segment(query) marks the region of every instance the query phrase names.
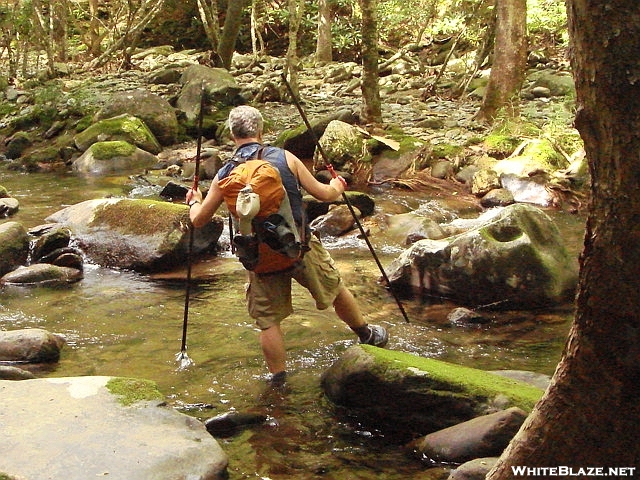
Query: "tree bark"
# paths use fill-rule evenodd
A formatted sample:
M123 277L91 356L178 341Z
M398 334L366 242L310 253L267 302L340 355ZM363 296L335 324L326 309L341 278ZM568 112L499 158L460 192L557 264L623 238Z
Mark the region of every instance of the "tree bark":
M363 67L362 82L362 97L363 101L362 114L364 122L373 124L382 122L381 103L379 88L378 59L379 61L378 46L377 16L376 12L377 0L360 0L362 12L362 63Z
M514 116L518 110L518 97L524 78L526 68L527 56L526 13L526 0L496 0L496 13L497 17L494 59L482 107L477 115L477 119L492 122L502 108L508 116Z
M207 4L206 0L197 0L197 6L200 18L202 22L205 33L214 52L217 52L220 40L220 29L218 17L218 11L217 0L214 0Z
M219 45L218 54L225 69L230 69L236 42L242 23L242 13L248 0L234 0L228 2L225 20Z
M297 44L299 30L304 10L304 0L289 0L288 4L289 14L289 42L286 57L285 73L288 77L288 82L296 97L299 97L297 66L298 61L297 50Z
M581 264L576 314L563 355L549 388L487 478L491 480L513 478L513 466L544 467L568 466L575 468L597 467L614 468L639 467L640 461L640 298L636 292L640 267L640 135L640 66L638 62L640 47L640 6L636 0L568 0L568 22L571 41L571 60L576 85L578 110L575 123L584 141L592 179L590 207ZM640 473L637 469L624 475L607 472L610 478L635 477Z
M329 0L318 0L318 26L317 33L316 56L316 62L332 62L332 44L331 21L331 10Z

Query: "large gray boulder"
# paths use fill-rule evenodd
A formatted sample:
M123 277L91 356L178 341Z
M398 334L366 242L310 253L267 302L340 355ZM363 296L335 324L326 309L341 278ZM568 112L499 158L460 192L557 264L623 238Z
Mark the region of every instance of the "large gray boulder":
M58 223L70 228L77 244L91 261L103 266L130 269L142 272L155 272L169 270L186 261L189 241L189 230L188 207L183 204L175 204L168 202L138 199L111 198L90 200L76 204L59 211L48 217L45 221ZM216 246L223 228L223 220L219 217L215 217L207 225L194 231L193 253L197 255Z
M13 270L27 261L29 250L29 237L27 231L20 223L11 221L0 224L0 276Z
M144 89L141 88L129 91L115 93L95 115L94 120L99 121L125 114L138 117L147 125L160 144L165 146L174 144L177 140L178 134L178 120L174 108L163 98Z
M557 227L551 218L539 209L527 204L515 204L504 208L491 210L475 221L471 221L469 229L440 240L425 239L415 243L392 262L387 272L392 285L412 289L421 295L445 297L473 306L492 304L496 306L529 308L563 302L572 297L576 288L578 268L577 259L570 256Z
M0 380L0 417L2 421L2 438L4 455L0 455L0 473L23 480L57 479L76 480L107 478L114 480L216 480L226 478L228 458L200 421L167 407L152 381L101 376L97 377L54 378L14 381Z
M187 120L192 121L196 120L199 114L202 93L204 88L208 105L214 105L215 107L226 106L234 104L241 89L235 79L226 69L220 68L212 68L202 65L192 65L185 70L180 80L182 87L176 102L176 107L185 114Z

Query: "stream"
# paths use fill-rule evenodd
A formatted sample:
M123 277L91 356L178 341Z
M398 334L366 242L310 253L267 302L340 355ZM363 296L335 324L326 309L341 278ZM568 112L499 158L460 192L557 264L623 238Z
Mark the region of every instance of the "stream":
M247 316L244 303L245 274L240 264L226 252L197 266L207 272L207 280L192 284L188 320L187 353L195 364L180 371L175 355L180 352L185 300L185 281L157 278L85 264L84 280L62 288L0 287L0 330L38 327L64 336L68 340L58 364L23 366L41 377L104 375L146 378L155 381L171 406L203 420L232 410L267 413L268 422L218 440L229 457L230 479L308 479L439 478L431 470L380 431L363 428L354 417L330 404L320 389L319 377L356 339L331 311L319 312L303 289L294 286L295 313L284 322L290 375L285 392L268 391L265 384L267 373L252 320ZM549 310L484 312L491 320L488 324L471 326L452 325L446 316L456 305L444 300L404 300L410 323L404 321L392 296L377 281L380 272L363 242L351 237L326 242L369 322L386 326L391 336L388 348L484 369L526 370L551 375L559 359L573 314L573 305L563 305ZM0 182L20 203L20 212L5 221L18 221L28 228L45 223L44 218L66 206L93 198L128 195L121 178L83 178L75 175L29 174L2 171ZM555 219L576 259L581 249L585 218L561 212L549 212ZM429 202L416 193L391 191L375 197L378 206L405 201L421 205ZM377 245L381 263L386 266L398 253L400 248Z

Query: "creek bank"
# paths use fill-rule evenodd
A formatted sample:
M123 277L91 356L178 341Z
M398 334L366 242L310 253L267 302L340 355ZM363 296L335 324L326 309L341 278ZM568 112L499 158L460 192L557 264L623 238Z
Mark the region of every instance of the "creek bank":
M12 454L0 456L0 473L25 480L36 480L44 478L64 478L70 480L84 480L103 476L116 480L174 480L180 478L199 480L215 480L227 478L228 457L201 422L166 406L160 394L150 381L101 376L95 377L53 378L16 381L0 380L0 415L3 427L2 437L5 450Z

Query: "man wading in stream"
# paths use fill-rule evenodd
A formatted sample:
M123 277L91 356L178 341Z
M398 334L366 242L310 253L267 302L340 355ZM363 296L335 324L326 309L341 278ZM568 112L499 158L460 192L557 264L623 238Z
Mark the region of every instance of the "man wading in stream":
M366 324L353 296L343 283L331 257L315 235L306 233L307 227L303 225L304 212L300 187L320 201L331 202L341 196L345 188L344 180L340 177L333 178L328 185L318 182L297 156L280 148L262 146L263 118L257 109L247 106L240 106L231 111L228 120L230 131L237 148L232 160L220 169L205 198L199 189L189 191L186 198L190 208L190 219L195 227L201 227L209 221L224 201L224 193L221 186L235 166L250 159L260 158L267 161L277 168L287 193L293 216L306 246L302 249L307 252L291 266L284 262L284 269L266 274L248 270L249 281L246 292L248 311L260 329L260 343L271 377L269 381L274 385L283 384L286 379L286 355L283 332L279 323L293 312L291 294L291 278L295 280L310 292L320 310L326 309L332 304L338 317L348 325L358 336L360 343L384 347L388 340L388 334L384 327Z

